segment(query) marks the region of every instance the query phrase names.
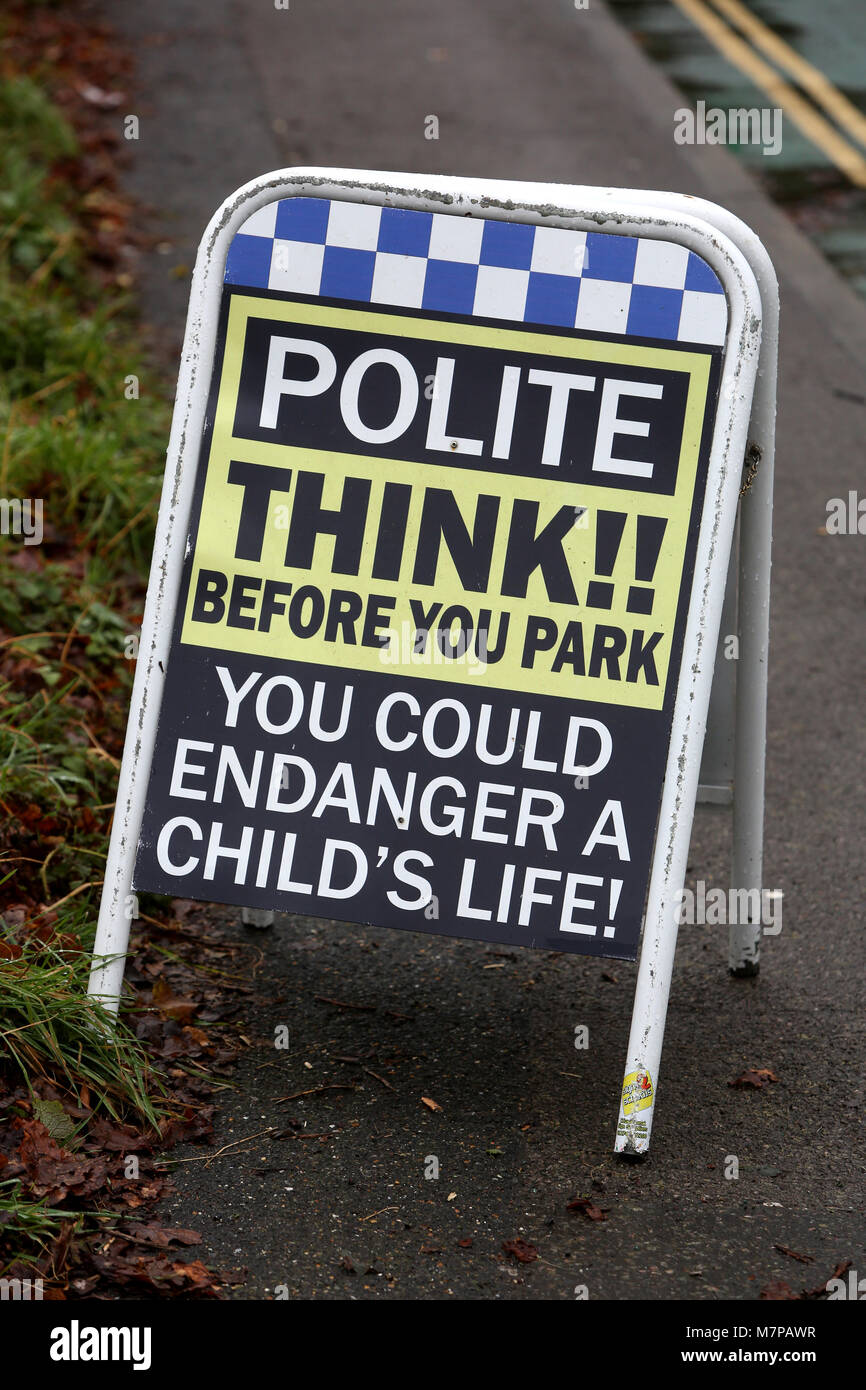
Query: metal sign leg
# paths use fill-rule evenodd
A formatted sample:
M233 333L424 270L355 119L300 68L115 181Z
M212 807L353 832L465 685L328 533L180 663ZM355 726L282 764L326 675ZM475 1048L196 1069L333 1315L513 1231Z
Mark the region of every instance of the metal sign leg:
M731 887L738 895L730 898L739 908L731 914L729 933L729 968L734 975L750 976L758 973L762 929L763 885L763 838L769 619L770 553L772 522L772 437L769 453L762 456L755 479L742 501L740 513L739 636L739 667L737 680L732 864Z
M763 851L772 525L778 326L778 299L771 268L762 247L762 296L765 318L765 331L751 415L749 461L758 468L740 503L739 614L739 664L737 685L733 825L732 888L749 891L751 904L744 921L732 920L729 929L729 968L735 976L750 976L758 973L764 897L763 878Z
M88 993L113 1015L118 1012L131 924L137 912L131 886L132 854L123 852L123 848L117 844L110 846L105 875L105 885L99 913Z

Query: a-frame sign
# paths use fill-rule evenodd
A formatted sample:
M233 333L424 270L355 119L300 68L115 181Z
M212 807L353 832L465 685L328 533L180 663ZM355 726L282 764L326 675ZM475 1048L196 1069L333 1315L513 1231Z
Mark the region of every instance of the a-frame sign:
M727 613L741 634L736 719L718 677L722 748L734 746L735 887L760 890L773 395L765 396L749 432L764 320L775 352L775 283L763 247L725 211L672 195L472 181L301 169L265 177L234 194L209 225L197 260L90 990L116 1008L135 889L340 920L641 961L616 1147L637 1154L648 1147L686 857L698 785L725 789L724 757L698 778L746 455L757 483L742 510L739 613L729 584ZM735 936L733 966L755 968L760 914Z

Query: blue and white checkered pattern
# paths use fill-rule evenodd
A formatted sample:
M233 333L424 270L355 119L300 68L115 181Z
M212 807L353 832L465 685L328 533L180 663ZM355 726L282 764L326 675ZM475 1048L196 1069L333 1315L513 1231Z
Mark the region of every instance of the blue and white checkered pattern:
M478 218L301 197L278 200L254 213L233 238L224 277L228 284L405 308L701 344L723 345L727 321L727 306L722 285L710 267L692 251L672 242L605 233L589 233Z

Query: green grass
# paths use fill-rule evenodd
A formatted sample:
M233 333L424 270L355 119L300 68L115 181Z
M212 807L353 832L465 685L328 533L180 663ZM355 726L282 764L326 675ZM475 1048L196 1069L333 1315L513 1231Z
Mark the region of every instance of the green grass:
M46 1248L56 1237L60 1222L69 1220L69 1213L59 1208L51 1208L45 1199L39 1200L28 1199L18 1179L11 1179L0 1182L0 1226L7 1237L16 1237L42 1249ZM75 1224L79 1226L87 1213L81 1213Z
M98 599L110 608L131 568L142 574L148 559L167 431L167 405L147 390L147 379L123 294L99 284L87 270L81 226L76 223L77 193L50 175L55 161L74 152L74 136L54 107L29 79L0 82L0 227L0 343L0 497L41 498L51 547L76 553L82 568L79 587L84 603ZM62 588L48 576L41 592L22 595L48 616L67 621L75 604L64 601ZM127 399L127 379L133 375L142 383L140 399ZM22 613L16 631L27 631L31 624ZM4 624L12 617L7 596Z
M104 1011L86 996L93 934L83 909L72 905L64 915L63 932L46 943L35 937L23 945L20 957L4 962L2 990L4 1028L1 1035L8 1063L17 1067L25 1084L30 1088L41 1078L55 1085L61 1078L76 1101L81 1104L85 1087L91 1102L117 1119L132 1112L156 1128L159 1120L150 1093L159 1089L136 1039L123 1022L113 1026Z
M169 406L142 361L130 305L108 275L98 276L88 265L86 224L79 217L80 196L65 178L77 152L74 133L38 82L22 75L0 81L0 492L0 498L42 499L45 536L42 546L25 547L20 538L0 535L0 911L18 909L0 933L0 1079L37 1097L42 1086L119 1118L155 1126L160 1118L159 1089L140 1043L122 1019L110 1036L106 1016L86 996L89 961L133 664L126 658L142 606L169 423ZM87 1213L47 1207L16 1182L0 1183L0 1226L13 1259L36 1258L67 1221L84 1222ZM134 374L141 384L140 399L127 399L126 380Z
M20 538L0 535L0 806L8 821L0 850L0 906L21 897L46 906L78 890L55 926L90 946L97 892L82 885L100 878L133 663L125 657L142 604L168 427L168 405L159 395L128 401L123 390L126 376L148 379L135 340L136 330L119 293L100 284L88 269L74 190L52 174L57 160L75 155L75 136L45 93L26 76L0 82L0 268L0 497L43 500L45 544L25 548ZM15 969L0 980L0 1017L32 1026L39 1008L48 1008L52 992L63 998L63 1027L76 1037L73 1016L80 1003L81 974L54 960L45 965L32 955L28 957L29 1000ZM105 1095L123 1094L136 1109L144 1104L140 1080L113 1054L117 1081ZM45 1033L45 1055L72 1080L65 1046ZM34 807L55 827L53 836L37 818L32 834L26 827Z

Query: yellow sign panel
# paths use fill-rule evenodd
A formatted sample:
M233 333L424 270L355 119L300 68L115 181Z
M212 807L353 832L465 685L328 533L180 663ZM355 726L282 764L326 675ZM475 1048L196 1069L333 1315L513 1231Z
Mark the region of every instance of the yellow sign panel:
M684 569L709 381L710 354L312 304L235 294L230 303L224 355L181 640L188 645L335 667L408 674L414 677L657 710L664 699ZM579 483L553 468L542 478L440 462L435 464L356 453L267 442L235 433L247 326L255 319L396 340L422 338L435 344L468 346L682 373L688 380L673 494L635 490L626 477L622 487ZM316 534L308 565L286 563L294 481L305 473L320 477L320 508L338 512L350 479L366 499L366 522L356 573L337 571L334 535ZM483 512L493 528L481 586L469 589L443 536L436 549L435 574L419 577L416 567L422 528L432 494L449 493L455 505L454 525L473 536ZM560 540L574 595L567 603L551 596L543 565L529 569L522 587L508 580L515 517L530 509L536 537L568 507L575 520ZM245 490L229 479L232 463L291 471L292 482L274 487L256 558L235 558ZM387 485L397 482L410 488L399 569L386 578L374 577L380 520L384 515ZM653 527L660 540L648 584L640 558L640 527ZM602 531L615 518L611 561L599 569Z

